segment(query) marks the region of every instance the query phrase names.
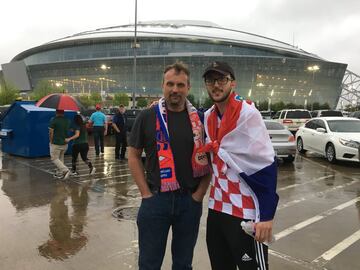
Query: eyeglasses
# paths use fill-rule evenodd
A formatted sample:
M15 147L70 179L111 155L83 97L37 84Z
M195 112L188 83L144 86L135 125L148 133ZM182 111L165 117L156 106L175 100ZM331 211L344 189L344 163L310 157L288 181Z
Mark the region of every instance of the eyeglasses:
M206 85L209 86L214 86L216 81L217 81L218 85L221 86L225 85L230 81L232 81L232 79L228 77L224 76L225 77L215 78L205 78L205 80L204 80Z

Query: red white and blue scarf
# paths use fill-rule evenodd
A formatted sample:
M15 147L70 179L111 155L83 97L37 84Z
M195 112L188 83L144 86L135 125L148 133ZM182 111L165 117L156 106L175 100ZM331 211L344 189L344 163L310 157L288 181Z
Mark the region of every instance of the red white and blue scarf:
M167 110L165 104L165 99L161 98L155 107L156 113L156 133L157 151L160 170L161 186L160 191L163 192L178 190L180 186L177 180L175 170L175 165L173 155L170 144L170 140L167 123L168 119L167 114ZM197 112L196 108L186 99L186 107L191 123L194 141L194 148L192 156L192 169L194 178L203 176L209 173L210 169L207 158L206 153L202 152L198 152L198 149L204 145L204 133L203 126Z

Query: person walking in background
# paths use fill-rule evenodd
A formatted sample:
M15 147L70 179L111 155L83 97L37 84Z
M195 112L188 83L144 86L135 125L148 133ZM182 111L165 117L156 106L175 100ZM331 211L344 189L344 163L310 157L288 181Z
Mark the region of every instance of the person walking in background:
M57 173L54 175L60 179L66 179L70 176L70 171L66 165L65 167L64 160L64 155L68 147L67 143L65 139L69 130L70 125L70 121L64 117L64 110L56 110L56 116L51 119L49 126L49 132L50 152L51 160L57 168Z
M72 150L72 175L79 175L79 174L76 169L77 157L78 159L79 152L83 161L88 165L89 169L89 174L94 174L96 170L95 168L90 161L87 156L89 149L89 147L87 139L87 132L85 124L82 119L81 115L75 115L74 120L74 125L73 127L75 134L65 140L67 143L72 140L75 140L73 141Z
M115 159L125 160L125 156L127 144L127 117L125 113L125 109L124 105L120 104L118 112L115 114L112 120L112 126L115 131L115 137L116 141L115 148ZM120 150L120 146L121 148L121 153Z
M176 63L166 67L163 76L162 88L164 97L154 107L143 110L138 116L133 126L129 140L128 162L130 170L142 196L142 200L137 219L139 238L139 270L147 269L160 270L164 258L169 230L172 228L172 270L192 270L193 253L198 234L200 219L202 212L202 201L209 184L209 167L205 153L197 153L196 150L203 145L203 126L196 110L186 98L190 89L190 74L188 68L181 63ZM146 176L141 157L144 148L146 156Z
M271 242L273 221L278 201L278 196L276 192L277 170L275 154L264 123L259 112L251 102L244 101L233 90L236 85L234 71L226 62L213 62L205 71L203 75L207 91L214 104L205 114L204 124L207 137L207 145L199 150L211 152L211 157L213 172L209 200L209 211L207 221L206 239L212 270L225 270L246 269L259 270L268 269L268 249L264 242ZM250 222L251 228L255 231L254 238L245 232L241 227L246 222Z
M96 108L96 112L95 112L91 115L89 120L90 122L93 126L93 133L94 141L96 156L100 156L99 155L101 151L101 154L104 154L104 136L106 136L107 132L107 123L105 114L101 112L101 108L100 104L97 104L95 108Z

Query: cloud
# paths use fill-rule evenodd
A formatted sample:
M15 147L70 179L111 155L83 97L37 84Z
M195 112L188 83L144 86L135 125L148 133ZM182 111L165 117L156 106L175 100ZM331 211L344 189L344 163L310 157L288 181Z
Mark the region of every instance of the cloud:
M138 21L157 20L202 20L211 21L222 26L258 34L296 45L305 50L316 54L331 61L348 63L353 72L360 74L360 57L357 52L360 42L359 30L360 22L360 1L356 0L329 1L325 0L304 0L300 1L282 0L252 0L247 1L225 0L220 3L211 0L205 1L184 0L180 3L166 0L138 0ZM2 21L9 22L9 26L2 30L2 36L7 37L0 42L0 63L8 62L17 54L32 47L60 38L84 31L105 27L126 24L134 22L135 12L134 0L108 0L99 5L93 1L77 0L65 0L56 4L52 1L37 0L29 1L13 0L2 3Z

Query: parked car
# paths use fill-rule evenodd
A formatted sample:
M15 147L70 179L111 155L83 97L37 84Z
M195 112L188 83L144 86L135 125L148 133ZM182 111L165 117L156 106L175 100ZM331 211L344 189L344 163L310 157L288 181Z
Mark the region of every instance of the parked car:
M101 111L105 114L108 127L107 131L107 135L109 135L113 134L112 121L113 117L117 111L115 107L115 111L113 108L105 108Z
M273 120L264 120L265 124L271 140L275 153L278 158L282 158L284 162L293 162L295 158L296 150L296 145L295 138L291 132L285 126L278 122Z
M83 117L83 119L85 123L88 134L91 134L92 132L92 124L89 122L90 116L97 110L93 109L85 109L80 112Z
M0 106L0 130L1 128L2 118L3 118L6 113L6 112L10 107L12 105L4 105Z
M343 117L343 113L341 111L337 110L313 110L315 111L311 111L311 115L313 118L318 117L330 117L334 116L339 117Z
M141 111L141 109L129 109L125 111L126 116L127 114L127 119L128 131L130 132L133 125L137 116L138 116Z
M277 120L275 119L279 119L281 112L282 111L277 111L272 117L272 119Z
M289 131L291 131L294 135L299 128L299 127L305 123L310 119L312 118L310 113L308 110L302 109L286 109L281 111L279 117L277 121L288 127Z
M272 119L272 115L273 116L275 112L271 111L260 111L260 115L261 114L263 119Z
M329 162L334 163L338 160L354 161L359 162L360 146L360 120L355 118L335 117L323 117L321 118L314 118L307 122L304 126L300 127L296 134L297 148L298 152L304 153L308 150L315 152L326 157Z
M351 113L350 112L349 117L352 117L360 119L360 111L356 111Z

